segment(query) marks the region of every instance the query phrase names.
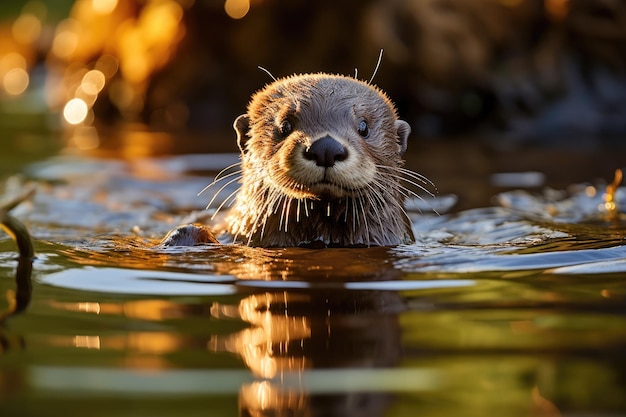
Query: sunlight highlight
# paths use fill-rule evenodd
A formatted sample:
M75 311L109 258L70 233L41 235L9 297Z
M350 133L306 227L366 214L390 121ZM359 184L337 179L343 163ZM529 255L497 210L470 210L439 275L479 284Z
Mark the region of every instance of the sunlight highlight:
M100 341L100 336L75 335L74 338L74 346L78 348L94 349L99 350L101 346Z
M604 196L604 204L603 208L610 219L616 218L618 213L618 207L615 195L623 179L623 174L621 169L616 169L612 183L607 186L605 195Z

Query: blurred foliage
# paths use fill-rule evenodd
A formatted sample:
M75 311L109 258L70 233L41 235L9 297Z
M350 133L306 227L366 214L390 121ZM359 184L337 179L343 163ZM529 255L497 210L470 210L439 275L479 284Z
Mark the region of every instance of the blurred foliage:
M380 49L385 50L382 65L373 81L389 93L418 136L471 134L494 137L502 147L531 142L561 146L619 144L626 130L626 111L621 104L626 96L626 3L606 0L354 0L340 1L235 0L215 1L171 0L107 0L45 1L6 2L0 8L0 38L4 41L0 49L3 102L15 102L22 94L37 93L37 101L61 116L60 124L81 148L99 147L101 132L120 123L141 123L153 129L171 131L193 129L205 132L230 132L230 122L243 111L250 95L271 79L256 66L265 66L276 78L300 72L323 71L357 76L369 81Z
M52 21L59 21L67 16L75 0L42 0L38 1L26 0L13 0L11 1L5 1L0 3L0 21L9 21L15 19L24 11L24 7L35 3L39 3L44 5L47 11L46 16L47 20Z

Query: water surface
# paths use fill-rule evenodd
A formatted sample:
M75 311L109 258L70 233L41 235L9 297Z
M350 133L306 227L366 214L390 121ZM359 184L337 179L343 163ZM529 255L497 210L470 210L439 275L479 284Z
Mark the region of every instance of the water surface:
M8 194L35 180L38 188L35 197L12 212L28 226L34 236L37 256L33 263L32 292L23 276L15 278L17 264L14 244L6 234L0 237L0 308L6 312L14 308L15 293L31 295L27 309L0 322L0 408L3 416L60 416L82 414L97 416L268 416L272 415L347 416L487 416L626 415L626 255L624 214L609 217L602 208L604 185L583 184L541 194L515 191L499 193L490 206L456 212L448 210L455 197L441 194L436 201L416 202L412 214L417 243L393 248L329 249L257 249L225 244L163 249L154 246L169 229L189 219L203 217L210 194L196 195L220 168L237 160L235 154L96 159L83 155L54 156L25 166L4 184ZM618 207L626 205L625 189L616 192Z

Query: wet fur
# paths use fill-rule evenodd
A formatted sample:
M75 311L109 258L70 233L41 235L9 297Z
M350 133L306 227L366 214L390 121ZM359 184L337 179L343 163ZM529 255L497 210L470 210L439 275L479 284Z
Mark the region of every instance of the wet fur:
M425 178L402 168L403 162L401 155L405 152L410 126L397 118L395 107L383 92L370 84L344 76L321 74L304 74L277 80L253 96L246 113L235 121L241 155L241 186L227 220L229 233L238 241L252 246L277 247L311 245L338 246L379 245L386 246L414 242L409 219L404 210L404 201L409 194L417 195L410 188L421 188ZM322 168L301 156L312 144L323 135L330 135L347 149L348 157L329 168ZM370 136L364 139L356 132L361 120L367 121ZM280 133L281 123L289 119L294 131L284 137ZM320 179L327 179L329 183L320 183Z

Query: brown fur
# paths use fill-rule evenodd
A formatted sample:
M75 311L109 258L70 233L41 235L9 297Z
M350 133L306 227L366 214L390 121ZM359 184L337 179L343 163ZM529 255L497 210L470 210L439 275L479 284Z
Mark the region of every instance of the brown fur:
M228 218L229 230L236 240L252 246L276 247L312 245L338 246L369 245L395 245L414 241L411 226L403 207L405 197L413 192L402 186L401 181L415 182L405 177L420 178L403 169L401 156L405 150L410 128L407 123L398 119L394 105L382 91L365 82L342 76L323 74L304 74L278 80L254 95L245 114L239 117L234 123L241 152L241 188ZM320 166L303 156L315 142L325 136L331 136L345 148L348 157L329 167ZM363 139L357 129L362 120L368 124L369 136ZM294 130L287 135L281 135L281 126L286 119Z

